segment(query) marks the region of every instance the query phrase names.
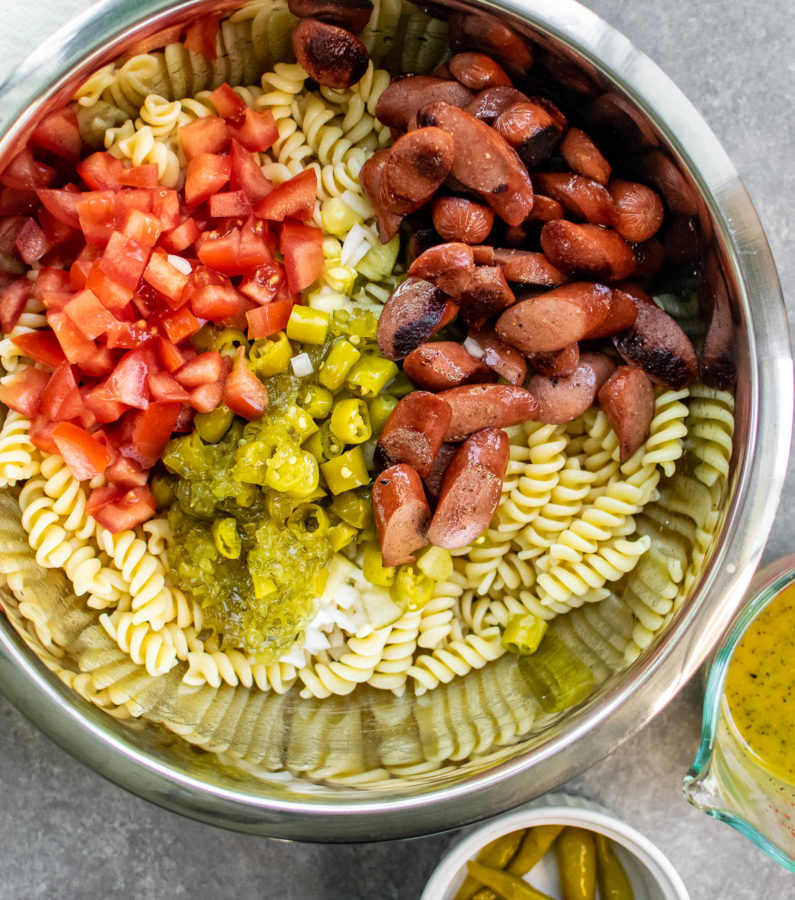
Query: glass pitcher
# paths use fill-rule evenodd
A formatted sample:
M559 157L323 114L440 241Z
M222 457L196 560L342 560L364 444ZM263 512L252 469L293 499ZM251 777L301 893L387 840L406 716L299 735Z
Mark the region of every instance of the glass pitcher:
M743 607L715 654L709 674L705 694L701 745L695 760L684 781L684 793L691 803L708 814L733 826L773 858L791 871L795 871L795 785L771 771L744 739L733 719L727 701L725 687L728 670L735 651L749 626L769 604L789 586L795 584L795 554L779 560L758 572L748 592L748 603ZM795 756L795 721L790 727L792 752ZM795 709L789 712L795 720Z

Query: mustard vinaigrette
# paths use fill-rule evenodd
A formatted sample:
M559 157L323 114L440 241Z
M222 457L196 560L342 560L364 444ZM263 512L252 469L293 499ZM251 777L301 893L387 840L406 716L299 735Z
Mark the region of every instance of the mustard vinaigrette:
M730 716L739 734L760 762L770 773L791 784L795 784L795 584L791 584L771 601L761 614L751 623L737 647L729 665L725 686L725 696Z

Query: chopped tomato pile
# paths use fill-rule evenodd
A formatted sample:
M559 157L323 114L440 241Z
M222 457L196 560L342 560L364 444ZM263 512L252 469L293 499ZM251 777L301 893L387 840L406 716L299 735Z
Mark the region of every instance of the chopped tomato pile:
M147 477L173 432L190 431L194 413L211 411L223 402L242 417L259 418L265 409L267 393L240 354L233 365L216 351L197 354L189 339L207 322L243 329L253 339L266 337L284 328L293 305L323 270L322 231L304 223L313 215L317 176L309 169L276 188L265 178L254 154L272 146L279 134L271 113L249 109L227 84L210 95L220 115L200 119L180 128L180 139L188 162L184 190L160 188L155 164L130 167L106 151L80 158L82 145L75 115L69 108L48 115L0 177L0 326L6 334L15 327L31 294L45 306L49 328L14 336L16 345L40 366L23 369L0 384L0 401L31 419L30 439L43 451L61 454L76 477L84 481L103 474L109 485L92 491L88 511L112 532L146 521L155 509ZM24 271L38 266L38 275L32 286Z

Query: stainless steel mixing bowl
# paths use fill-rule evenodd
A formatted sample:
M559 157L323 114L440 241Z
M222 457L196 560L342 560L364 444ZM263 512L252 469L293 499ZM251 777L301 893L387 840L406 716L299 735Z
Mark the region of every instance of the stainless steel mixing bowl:
M0 685L7 696L46 733L100 774L152 801L195 818L245 831L293 839L342 841L393 838L451 828L499 812L560 784L604 756L664 707L705 658L739 605L768 535L786 469L793 410L793 376L785 312L771 254L752 205L727 156L701 117L670 80L623 36L572 0L496 0L479 3L451 1L434 7L490 11L535 41L557 73L598 91L608 91L623 98L624 122L661 145L700 193L700 222L721 258L732 298L738 338L735 446L725 506L712 547L692 593L663 634L630 667L611 676L588 701L528 739L503 749L477 765L444 767L420 780L357 788L323 785L283 774L259 778L217 765L212 757L155 728L111 718L63 685L33 654L5 619L0 617ZM0 158L7 158L23 143L27 130L48 109L68 100L79 79L125 50L133 40L211 10L228 10L235 4L207 1L175 3L164 0L106 0L67 26L40 47L0 90Z

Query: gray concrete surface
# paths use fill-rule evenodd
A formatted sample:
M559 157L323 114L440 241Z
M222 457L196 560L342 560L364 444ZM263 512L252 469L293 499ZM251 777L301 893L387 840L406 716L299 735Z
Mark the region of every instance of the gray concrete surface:
M454 834L388 844L339 846L300 845L233 834L189 821L146 803L95 776L37 732L16 710L0 697L0 900L59 897L68 900L184 898L211 900L222 897L297 900L410 900L419 896L424 883ZM664 68L702 112L723 143L746 182L767 231L779 269L792 321L795 310L795 259L792 252L795 162L795 23L791 0L670 0L587 0L586 4L624 32ZM670 706L637 736L565 788L601 801L658 843L678 867L694 899L747 900L795 897L795 881L736 832L690 808L681 796L681 778L691 762L699 741L700 693L695 679ZM0 0L0 81L43 37L87 6L86 0ZM791 470L765 558L790 553L795 525L795 483Z

